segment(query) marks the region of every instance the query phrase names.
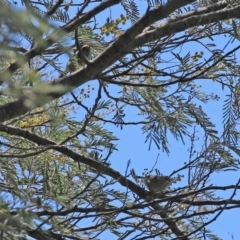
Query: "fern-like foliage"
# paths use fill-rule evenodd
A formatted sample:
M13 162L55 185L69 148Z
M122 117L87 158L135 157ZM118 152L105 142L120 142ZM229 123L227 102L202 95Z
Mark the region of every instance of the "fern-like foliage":
M127 12L127 14L130 18L132 22L138 21L137 20L139 17L139 12L138 7L134 0L124 0L120 2L122 3L121 4L126 12Z
M236 145L238 142L238 135L236 135L237 130L236 127L237 122L235 121L238 119L237 114L238 116L238 111L236 111L236 107L235 106L239 104L236 101L236 97L234 93L232 91L227 97L225 101L224 100L223 111L223 115L224 133L224 139L228 145Z

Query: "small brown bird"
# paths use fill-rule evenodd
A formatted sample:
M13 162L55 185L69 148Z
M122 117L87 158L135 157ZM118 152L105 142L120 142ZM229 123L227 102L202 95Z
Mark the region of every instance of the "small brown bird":
M138 176L135 177L138 178L142 178L144 181L144 183L148 189L149 190L155 193L160 192L162 192L166 190L171 184L174 180L174 179L167 176L155 175L149 175L144 177Z
M85 65L85 63L81 56L80 52L77 50L74 54L74 55L75 56L71 57L66 66L65 72L70 72L70 73L74 72ZM83 45L81 49L82 51L82 52L87 59L90 59L91 53L91 47L88 45ZM59 77L61 77L60 78L64 76L63 72Z

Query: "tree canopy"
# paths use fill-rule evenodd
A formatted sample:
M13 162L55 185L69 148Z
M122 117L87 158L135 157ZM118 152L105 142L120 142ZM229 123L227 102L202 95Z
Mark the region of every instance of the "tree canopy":
M1 145L0 152L0 239L155 239L221 239L221 235L212 230L211 224L227 210L236 211L240 206L239 194L240 180L232 180L230 185L215 184L211 181L216 175L223 176L227 172L230 176L239 170L239 126L240 114L239 101L240 95L239 38L240 0L219 1L213 0L141 0L80 0L37 0L2 0L0 10L0 122ZM135 178L135 166L130 162L120 170L112 165L121 138L119 132L127 127L131 128L130 135L137 131L143 134L143 142L149 150L156 148L162 154L171 156L173 151L183 156L182 150L173 147L175 143L181 144L187 152L188 159L184 159L180 167L173 167L170 176L176 183L163 191L156 193L147 190L143 183ZM152 166L146 161L142 176L163 174L156 165ZM73 64L72 72L68 72L66 65L70 58ZM210 111L217 115L221 112L221 120L211 116ZM217 107L209 110L208 105L214 102Z

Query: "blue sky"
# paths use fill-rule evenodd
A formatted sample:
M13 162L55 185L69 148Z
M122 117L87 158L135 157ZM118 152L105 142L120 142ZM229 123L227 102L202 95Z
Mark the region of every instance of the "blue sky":
M114 133L120 140L117 144L119 151L115 152L111 157L112 168L117 169L122 174L124 174L129 160L132 162L130 167L135 169L136 173L141 174L145 168L151 169L154 165L157 158L158 158L158 162L156 166L162 174L167 175L171 174L175 170L183 166L183 163L189 159L189 154L188 149L190 146L190 142L186 141L185 145L181 142L176 140L169 134L170 154L168 155L157 149L154 143L149 151L148 148L148 143L145 143L145 137L141 131L140 126L124 126L122 131L121 129L107 123L105 127ZM220 85L210 80L197 80L196 83L202 85L202 89L210 93L217 93L220 97L220 101L205 104L201 104L205 112L209 115L211 119L216 125L217 130L221 133L222 131L222 118L223 114L222 107L227 93L228 95L227 89L223 90ZM223 239L232 239L231 234L233 234L235 240L240 238L239 223L240 209L233 209L235 210L225 211L216 221L212 223L210 227L217 235ZM239 172L220 172L222 173L214 174L211 178L211 184L220 186L225 185L235 184L239 177ZM115 6L96 17L100 27L105 23L107 16L111 15L113 20L120 16L123 12L120 6ZM183 49L181 53L189 51L193 54L196 50L196 45L192 43ZM139 1L140 17L146 10L146 5L144 1ZM135 119L137 112L130 110L125 112L128 119ZM214 42L215 44L220 45L226 42L226 38L222 37L215 37ZM220 192L222 197L227 198L231 196L231 191ZM203 140L200 133L200 140L196 144L196 149L200 148ZM186 175L182 182L178 183L172 186L174 187L180 187L186 180ZM234 48L237 43L229 45L229 49ZM130 21L129 21L126 26L130 26ZM91 86L96 85L92 81ZM240 197L238 193L235 199Z

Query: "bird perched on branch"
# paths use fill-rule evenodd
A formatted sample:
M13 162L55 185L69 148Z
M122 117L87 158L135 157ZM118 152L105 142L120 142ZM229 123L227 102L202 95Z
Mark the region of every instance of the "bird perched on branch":
M155 193L162 192L168 188L172 183L174 180L175 182L174 178L170 178L169 176L155 175L148 175L143 177L141 176L137 176L134 171L133 169L132 171L132 175L134 178L135 179L143 179L143 181L146 186L150 191Z
M76 50L73 57L71 57L66 66L65 72L69 72L71 73L77 70L85 65L85 61L82 56L82 53L86 58L86 60L90 59L91 53L91 47L88 45L83 45L81 49L81 52L80 50ZM64 76L64 73L63 73L59 76L60 78Z
M171 178L167 176L155 175L147 175L149 176L141 177L137 176L137 178L143 178L144 182L144 183L148 189L149 190L154 193L161 192L168 188L174 180Z

